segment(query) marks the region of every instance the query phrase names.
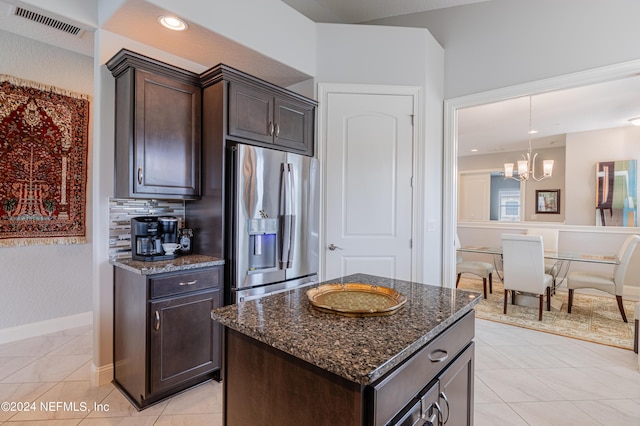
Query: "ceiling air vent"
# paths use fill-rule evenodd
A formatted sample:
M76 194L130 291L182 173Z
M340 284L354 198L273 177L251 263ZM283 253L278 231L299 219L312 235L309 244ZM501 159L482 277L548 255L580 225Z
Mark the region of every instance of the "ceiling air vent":
M32 21L67 33L79 37L84 33L84 30L74 25L69 24L54 18L49 17L36 12L30 11L21 7L16 7L14 13L15 16L19 16Z

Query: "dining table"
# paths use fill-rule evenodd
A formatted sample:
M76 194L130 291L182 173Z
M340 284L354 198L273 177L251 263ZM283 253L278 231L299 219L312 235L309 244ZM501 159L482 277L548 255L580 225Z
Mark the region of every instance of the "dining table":
M619 260L616 254L603 254L582 252L570 251L548 251L544 250L544 258L556 261L552 273L554 282L552 290L553 295L567 275L572 262L580 262L592 264L618 265ZM457 252L463 252L493 255L494 270L502 282L504 280L500 272L502 270L501 266L503 250L501 246L468 245L457 248ZM515 299L518 305L518 298ZM554 305L552 299L552 306Z

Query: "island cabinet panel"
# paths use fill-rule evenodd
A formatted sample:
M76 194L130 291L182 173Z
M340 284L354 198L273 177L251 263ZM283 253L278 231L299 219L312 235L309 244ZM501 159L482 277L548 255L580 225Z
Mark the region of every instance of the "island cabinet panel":
M438 378L438 405L441 410L441 419L443 424L454 426L469 426L473 425L473 421L474 401L473 397L474 387L474 343L472 342L465 350ZM430 415L436 414L435 411L437 406L434 404L424 404L423 411L431 410Z
M221 368L221 326L210 319L211 310L222 306L222 266L185 270L184 271L145 275L116 267L114 281L114 382L138 408L144 408L155 402L212 377Z
M371 403L370 407L375 425L385 425L391 419L413 398L421 392L448 365L468 346L474 335L474 315L466 315L442 334L424 347L405 362L369 389ZM465 380L464 385L469 386Z
M474 344L472 341L455 360L412 400L408 407L387 424L409 426L428 424L427 421L436 426L444 425L467 426L473 425L474 353Z
M319 310L304 289L296 289L216 309L211 312L211 318L223 325L223 417L225 425L265 424L283 426L313 425L376 426L434 425L471 426L473 421L474 333L475 314L473 308L483 298L477 293L365 274L354 274L317 284L334 286L339 283L360 283L393 289L407 298L404 305L391 315L364 315L352 311L346 317L328 309Z
M125 198L197 199L200 193L201 112L202 108L201 89L197 75L123 49L106 64L116 79L116 151L115 196Z
M365 424L362 386L327 372L235 331L225 328L225 368L223 368L224 406L224 424L230 426L261 425L324 425L328 426Z
M308 424L319 425L358 425L375 426L415 424L414 421L431 419L434 425L471 426L473 422L473 384L474 368L473 359L474 315L472 311L456 322L406 361L374 383L363 385L347 380L226 327L224 332L225 350L225 367L223 371L225 425L267 424L290 425Z

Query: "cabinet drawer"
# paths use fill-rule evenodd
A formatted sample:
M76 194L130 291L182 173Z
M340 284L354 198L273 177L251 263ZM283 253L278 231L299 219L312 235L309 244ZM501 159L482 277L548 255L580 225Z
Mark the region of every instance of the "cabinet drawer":
M419 351L399 368L390 374L373 387L373 405L375 425L383 425L397 414L397 410L404 406L414 397L446 367L447 367L474 337L474 315L473 311L466 315Z
M150 279L150 298L158 298L171 295L174 295L221 286L221 268L212 268L210 269L205 269L189 272L183 272L154 277Z

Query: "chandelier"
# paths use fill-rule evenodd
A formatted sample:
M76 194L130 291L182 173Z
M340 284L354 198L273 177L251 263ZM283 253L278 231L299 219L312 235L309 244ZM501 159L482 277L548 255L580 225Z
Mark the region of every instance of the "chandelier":
M506 180L507 178L520 181L526 181L532 179L538 181L552 177L552 175L554 160L543 160L543 176L539 177L535 177L535 161L538 154L532 152L531 135L538 132L532 129L532 98L530 95L529 100L529 137L528 141L529 147L525 157L524 153L522 156L523 160L519 160L517 163L517 176L513 177L514 167L514 163L504 163L504 175Z

